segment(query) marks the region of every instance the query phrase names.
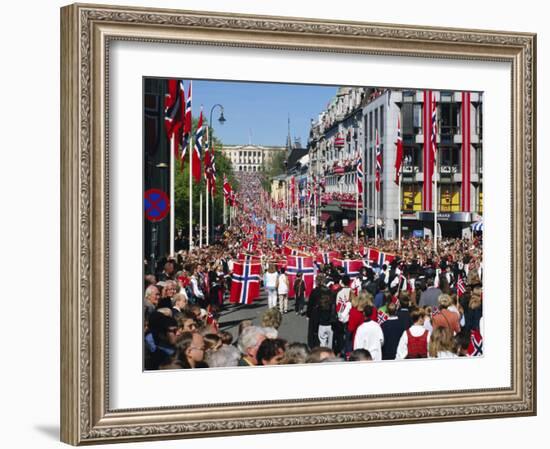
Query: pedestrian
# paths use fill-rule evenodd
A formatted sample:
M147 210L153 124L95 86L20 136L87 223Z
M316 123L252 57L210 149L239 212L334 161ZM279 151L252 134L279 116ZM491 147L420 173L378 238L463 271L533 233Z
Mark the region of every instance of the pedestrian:
M302 273L298 272L295 280L293 286L294 291L295 295L295 311L296 315L303 315L303 310L305 303L305 283L302 277Z
M289 285L289 281L287 276L285 272L284 266L280 271L277 281L277 290L279 302L279 309L281 313L286 314L288 311L288 301Z
M413 324L411 327L405 330L400 338L396 354L396 359L427 358L428 354L430 337L430 331L425 328L424 325L425 313L423 309L419 308L411 311L411 317Z
M374 361L378 361L382 359L382 346L384 343L384 335L378 322L371 319L373 306L367 305L364 310L365 322L357 329L353 346L353 350L360 349L365 349L369 351Z
M270 264L268 269L264 276L264 287L266 288L268 295L268 308L275 308L277 305L277 283L279 275L276 270L274 264Z

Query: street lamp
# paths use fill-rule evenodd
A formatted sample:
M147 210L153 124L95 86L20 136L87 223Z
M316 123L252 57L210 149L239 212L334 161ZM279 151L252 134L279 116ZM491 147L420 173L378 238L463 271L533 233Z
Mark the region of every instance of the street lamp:
M208 125L210 129L209 131L210 139L213 134L212 117L213 112L216 107L220 107L220 115L218 119L219 124L222 125L226 122L224 115L224 109L223 105L219 104L214 104L211 109L209 119ZM208 238L209 240L211 235L213 241L214 233L214 208L213 210L214 199L213 194L211 199L212 203L212 212L211 223L208 223L208 234L209 234ZM212 149L213 147L209 141L210 148ZM207 213L208 211L208 203L207 206ZM225 207L225 201L223 206ZM224 212L225 215L225 208Z

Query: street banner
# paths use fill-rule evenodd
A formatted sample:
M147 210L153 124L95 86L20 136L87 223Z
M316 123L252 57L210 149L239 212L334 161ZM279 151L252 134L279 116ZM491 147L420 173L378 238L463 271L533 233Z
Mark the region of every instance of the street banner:
M272 240L276 239L275 238L275 228L276 228L275 224L271 223L267 224L266 225L266 238Z
M259 297L261 270L261 265L235 262L231 279L230 303L251 304L255 299Z

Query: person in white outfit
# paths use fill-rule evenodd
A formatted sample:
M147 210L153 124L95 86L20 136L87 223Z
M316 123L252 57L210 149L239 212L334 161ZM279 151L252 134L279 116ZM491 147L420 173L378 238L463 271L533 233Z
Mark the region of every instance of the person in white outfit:
M273 264L270 264L268 269L264 276L264 287L267 291L268 295L268 307L273 308L277 306L277 281L279 276Z
M373 310L373 306L367 305L364 310L365 322L359 326L356 332L353 347L354 350L359 349L365 349L369 351L372 357L372 360L377 361L382 360L382 346L384 342L384 336L381 327L376 321L372 321L371 318Z
M288 303L289 283L287 275L285 273L285 269L281 267L281 272L278 277L277 284L277 290L279 301L279 309L281 313L287 313L288 309Z

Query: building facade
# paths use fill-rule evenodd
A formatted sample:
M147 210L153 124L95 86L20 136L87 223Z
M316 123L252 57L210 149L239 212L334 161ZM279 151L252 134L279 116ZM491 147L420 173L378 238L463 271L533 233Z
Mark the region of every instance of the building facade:
M237 145L224 145L221 152L231 161L233 172L260 172L271 165L274 158L277 153L287 151L287 147L281 146L238 145Z
M320 219L326 221L353 220L356 201L356 162L358 155L362 156L365 179L361 205L361 225L372 227L376 221L385 239L395 239L398 234L398 220L400 212L402 235L432 235L435 207L438 212L439 233L444 236L460 237L469 235L471 223L481 219L483 212L483 152L482 137L483 101L481 93L473 92L374 89L366 88L340 88L328 107L312 124L308 145L311 162L311 174L320 180L322 204ZM395 162L399 121L404 151L401 190L396 182ZM377 136L381 155L380 192L375 189ZM432 135L435 136L436 162L431 154ZM432 129L432 115L435 111L435 129Z

